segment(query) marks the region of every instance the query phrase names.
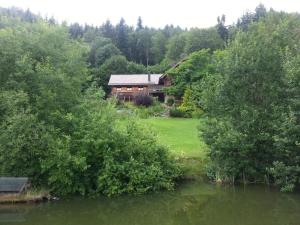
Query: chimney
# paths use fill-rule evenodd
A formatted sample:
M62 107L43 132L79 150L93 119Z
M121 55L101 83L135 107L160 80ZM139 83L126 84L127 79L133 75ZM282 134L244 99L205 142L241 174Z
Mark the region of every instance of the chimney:
M152 74L148 73L148 82L151 82L151 75Z

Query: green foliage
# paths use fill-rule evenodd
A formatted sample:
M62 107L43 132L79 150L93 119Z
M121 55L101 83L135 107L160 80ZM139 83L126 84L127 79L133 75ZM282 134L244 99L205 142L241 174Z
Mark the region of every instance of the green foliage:
M299 35L296 31L300 24L300 19L298 15L270 12L256 23L249 25L246 32L238 32L235 39L224 52L217 56L216 71L206 76L202 81L198 89L199 99L208 117L207 124L200 129L202 136L211 149L210 156L212 161L215 178L223 181L264 182L267 177L270 182L274 181L281 186L283 191L288 191L298 184L299 170L299 71L299 48Z
M229 32L227 27L225 26L226 16L223 14L222 16L217 18L218 23L216 27L218 33L225 43L227 42L229 36Z
M176 117L181 118L185 117L186 113L185 115L185 112L177 108L171 108L169 114L170 117Z
M173 95L178 98L180 98L184 95L184 91L188 88L193 89L197 87L201 81L208 73L212 73L215 69L212 64L212 57L211 53L207 50L200 50L202 51L195 52L190 55L177 66L171 69L166 72L172 79L172 86L166 90L168 94Z
M143 106L148 107L152 105L153 104L153 100L152 97L146 94L139 94L135 96L134 100L134 104L137 106Z
M178 108L180 111L184 112L185 117L198 117L201 115L202 111L201 109L197 107L196 103L196 99L194 97L191 89L189 88L187 88L184 93L183 100L181 104Z
M69 39L67 27L43 22L29 23L14 20L5 27L0 29L0 66L1 70L0 97L0 173L7 176L27 176L31 179L34 186L50 189L54 193L62 195L71 194L92 195L103 194L108 196L125 193L142 193L164 189L170 190L174 187L175 178L181 173L173 160L169 155L167 149L159 145L151 131L131 121L124 128L118 121L114 101L104 101L104 92L93 87L86 88L86 82L88 78L88 71L86 60L88 47L79 40ZM113 56L100 67L100 71L123 73L123 69L141 71L140 65L128 63L124 56ZM96 44L102 41L111 45L107 40L95 40L94 56L99 56L103 48ZM95 62L100 63L100 57L95 57Z
M105 61L113 56L117 55L121 55L121 51L112 43L110 39L104 38L96 38L91 44L91 48L89 56L89 61L93 67L97 67L103 64Z
M143 106L137 106L129 102L127 103L123 103L123 105L119 106L121 111L122 116L127 114L127 115L126 119L129 116L137 116L138 118L145 119L151 117L157 117L162 116L165 114L166 110L164 106L159 102L155 100L154 100L152 105L147 107Z
M224 46L224 42L215 28L203 29L199 29L195 28L190 30L187 34L186 38L185 53L189 54L193 52L198 51L202 49L209 49L212 51L219 49L222 49Z
M162 60L159 64L158 64L150 66L148 66L148 72L156 74L163 73L170 68L171 62L167 59Z
M237 27L242 30L245 31L247 31L250 25L255 22L258 22L259 20L267 15L267 11L263 4L259 4L256 8L254 13L250 12L246 12L240 19L238 19L237 23Z
M158 32L154 34L151 39L152 43L152 45L151 49L150 49L154 64L159 64L164 59L166 52L167 39L162 32Z
M179 107L175 108L175 107L170 110L170 116L173 117L180 117L191 118L191 117L195 118L199 118L203 113L202 109L198 108L196 104L196 99L194 98L192 90L189 88L187 88L184 93L184 94L182 102ZM174 104L174 100L173 98L173 102L172 106Z
M171 190L174 186L173 179L179 175L179 170L171 159L167 152L163 147L152 144L155 143L150 132L143 129L137 127L133 122L127 125L126 132L122 139L118 138L118 142L119 147L118 151L109 151L105 158L103 169L98 177L98 190L108 195L127 193L142 193L164 189Z
M125 56L128 56L129 53L128 48L128 44L129 28L125 23L125 22L124 18L121 18L119 23L117 24L115 28L116 32L116 45Z
M292 166L288 166L286 165L282 162L275 161L272 166L269 170L270 175L274 176L275 182L275 183L281 187L281 191L284 192L290 192L294 190L295 186L295 185L300 183L299 177L300 171L300 166L298 165Z
M12 176L29 176L32 180L34 184L45 184L44 176L41 172L41 160L46 157L49 149L55 147L55 137L52 135L53 131L38 120L37 116L31 113L28 107L28 97L25 93L1 92L1 105L2 110L5 109L5 114L0 126L1 130L0 137L0 165L1 163L0 171L2 174L6 174Z
M175 102L174 98L169 97L166 102L167 105L169 106L173 106Z
M186 43L186 35L184 34L179 34L175 36L174 36L171 38L170 39L167 48L166 57L171 60L176 62L182 59L186 56L184 52L185 47Z

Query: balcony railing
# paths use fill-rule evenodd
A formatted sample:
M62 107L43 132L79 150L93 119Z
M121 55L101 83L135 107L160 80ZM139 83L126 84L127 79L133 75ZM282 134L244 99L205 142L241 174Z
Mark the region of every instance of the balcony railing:
M157 85L149 87L149 93L156 93L163 92L164 86L162 85Z

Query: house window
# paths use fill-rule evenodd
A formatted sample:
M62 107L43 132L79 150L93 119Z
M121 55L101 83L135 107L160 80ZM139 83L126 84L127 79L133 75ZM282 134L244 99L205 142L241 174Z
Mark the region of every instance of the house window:
M143 87L139 87L138 89L139 91L143 90Z
M130 91L133 89L130 87L128 87L127 90Z
M115 89L118 91L121 91L121 88L119 87Z

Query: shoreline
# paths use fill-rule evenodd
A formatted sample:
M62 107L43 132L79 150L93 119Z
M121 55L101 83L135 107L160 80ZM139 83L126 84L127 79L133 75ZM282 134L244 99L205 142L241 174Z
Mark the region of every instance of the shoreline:
M0 205L9 204L29 203L37 203L49 201L53 199L49 193L41 191L42 192L34 192L20 193L22 194L16 193L1 193L0 196Z

